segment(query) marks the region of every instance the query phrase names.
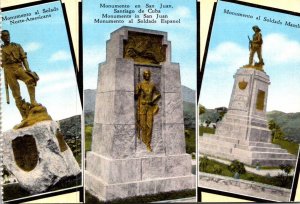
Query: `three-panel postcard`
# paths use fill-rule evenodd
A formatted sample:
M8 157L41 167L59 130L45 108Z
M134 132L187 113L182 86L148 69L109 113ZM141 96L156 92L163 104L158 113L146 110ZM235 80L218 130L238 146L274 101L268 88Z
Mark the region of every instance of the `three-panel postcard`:
M35 203L155 203L282 202L300 202L299 177L300 109L300 0L279 1L229 0L62 0L2 0L0 7L0 45L0 204Z

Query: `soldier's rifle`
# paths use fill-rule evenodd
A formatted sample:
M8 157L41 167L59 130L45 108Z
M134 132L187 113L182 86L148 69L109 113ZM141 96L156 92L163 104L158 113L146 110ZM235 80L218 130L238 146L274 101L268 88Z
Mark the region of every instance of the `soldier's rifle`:
M249 50L251 50L251 42L252 42L248 34L249 46Z

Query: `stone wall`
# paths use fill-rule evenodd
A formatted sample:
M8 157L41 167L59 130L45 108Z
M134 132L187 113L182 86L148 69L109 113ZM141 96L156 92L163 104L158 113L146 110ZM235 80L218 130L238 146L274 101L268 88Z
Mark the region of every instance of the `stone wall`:
M207 188L215 190L224 191L231 193L239 194L252 197L257 198L275 201L289 201L290 199L291 190L274 186L259 183L240 179L236 179L228 177L200 172L199 173L199 187Z

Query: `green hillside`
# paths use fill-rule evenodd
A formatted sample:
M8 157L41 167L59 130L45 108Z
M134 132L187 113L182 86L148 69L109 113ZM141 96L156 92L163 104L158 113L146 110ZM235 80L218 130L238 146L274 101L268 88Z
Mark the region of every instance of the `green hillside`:
M272 120L273 119L281 128L284 133L284 137L289 140L291 140L299 143L300 141L300 113L286 113L278 111L270 111L272 112L268 112L267 115L268 120Z

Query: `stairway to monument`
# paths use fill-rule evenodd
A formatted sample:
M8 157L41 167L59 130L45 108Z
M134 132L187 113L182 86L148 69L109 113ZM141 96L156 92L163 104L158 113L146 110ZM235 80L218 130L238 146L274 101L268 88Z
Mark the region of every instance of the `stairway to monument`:
M278 166L281 164L288 164L295 167L296 160L296 156L293 155L287 152L287 150L283 149L279 146L271 143L261 142L249 142L241 141L235 138L225 137L219 135L213 134L205 134L199 138L199 151L201 154L230 160L232 161L236 159L248 165L257 165L258 163L262 166Z

